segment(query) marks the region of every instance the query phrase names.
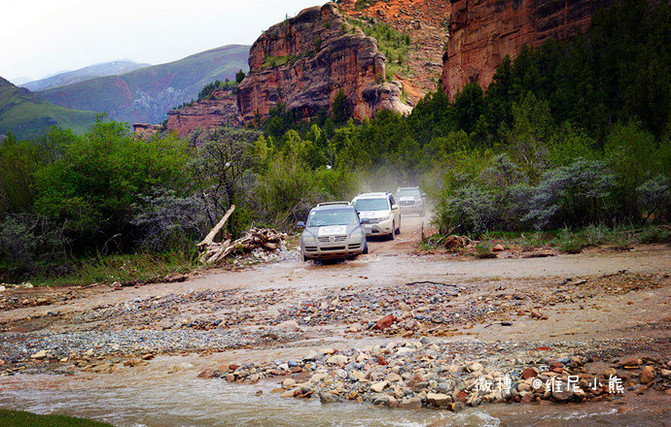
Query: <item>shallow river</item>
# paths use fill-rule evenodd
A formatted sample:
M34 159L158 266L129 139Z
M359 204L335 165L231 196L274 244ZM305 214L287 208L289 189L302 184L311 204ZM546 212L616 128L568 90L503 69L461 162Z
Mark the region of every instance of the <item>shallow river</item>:
M103 384L101 379L82 377L64 377L41 375L19 375L0 379L0 408L25 410L42 414L64 414L89 418L121 426L354 426L508 426L518 425L539 426L668 425L671 421L671 410L667 396L648 396L645 401L628 401L624 404L607 403L575 405L487 405L457 413L434 410L411 411L380 408L348 403L321 405L317 399L302 400L281 398L268 392L277 385L271 382L254 385L233 385L217 379L209 380L178 378L173 381L160 381L148 384ZM259 390L264 392L256 397Z

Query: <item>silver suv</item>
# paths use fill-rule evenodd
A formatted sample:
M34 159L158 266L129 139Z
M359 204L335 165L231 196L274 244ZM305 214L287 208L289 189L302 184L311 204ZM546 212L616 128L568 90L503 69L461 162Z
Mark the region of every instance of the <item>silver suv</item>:
M423 195L419 187L399 187L397 190L396 195L400 208L402 212L415 213L419 214L419 216L425 216L425 203Z
M298 226L305 228L301 237L301 252L303 261L310 259L326 259L351 258L362 253L368 253L368 249L365 232L360 218L357 212L349 202L332 202L319 204L310 210L306 223L302 221L298 222Z
M372 193L365 193L357 195L352 201L352 203L365 223L366 236L379 235L387 235L390 239L394 239L396 234L400 234L401 220L401 212L392 194L388 192L376 192Z

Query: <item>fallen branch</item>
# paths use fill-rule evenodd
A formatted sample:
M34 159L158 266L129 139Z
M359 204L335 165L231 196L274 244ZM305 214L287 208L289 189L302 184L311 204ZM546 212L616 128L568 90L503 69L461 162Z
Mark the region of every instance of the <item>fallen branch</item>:
M199 248L210 245L212 244L214 239L218 232L222 229L226 222L234 211L235 209L235 205L231 205L227 212L226 212L224 216L220 221L201 242L197 244L198 249Z

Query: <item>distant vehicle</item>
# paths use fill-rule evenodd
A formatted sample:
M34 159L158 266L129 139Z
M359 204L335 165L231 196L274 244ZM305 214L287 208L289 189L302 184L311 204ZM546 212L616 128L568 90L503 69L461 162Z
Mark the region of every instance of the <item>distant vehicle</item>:
M354 207L348 201L343 202L334 202L322 203L311 209L306 222L300 221L297 225L304 228L301 238L301 252L303 261L310 259L325 259L352 258L363 253L368 253L368 248L365 231L362 225L362 221Z
M388 192L376 192L374 193L366 193L360 194L352 200L352 204L356 209L362 219L367 220L364 225L367 236L380 235L387 235L390 239L394 239L396 234L400 234L401 220L401 213L398 205L392 194Z
M419 214L421 216L425 216L425 203L423 194L419 187L399 187L397 190L396 195L400 208L402 212L415 213Z

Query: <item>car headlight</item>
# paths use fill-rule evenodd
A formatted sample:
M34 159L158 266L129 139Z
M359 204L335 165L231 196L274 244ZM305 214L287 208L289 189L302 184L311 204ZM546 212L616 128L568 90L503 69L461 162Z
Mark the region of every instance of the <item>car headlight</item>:
M351 233L350 234L348 238L350 241L357 242L361 242L363 239L364 234L363 234L358 228Z
M307 233L302 235L302 239L304 243L312 243L316 242L316 240L314 236L310 233Z

